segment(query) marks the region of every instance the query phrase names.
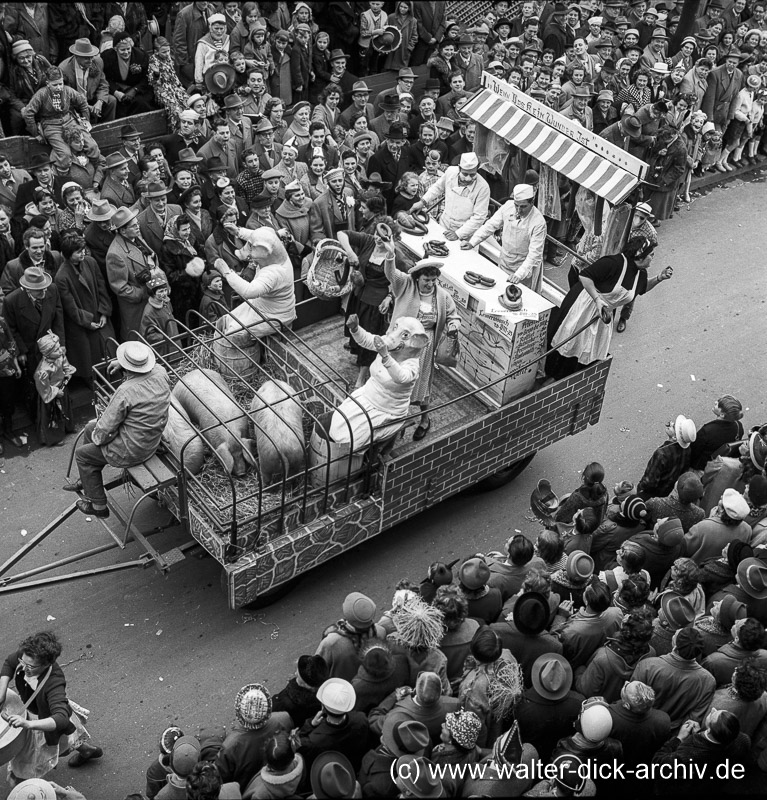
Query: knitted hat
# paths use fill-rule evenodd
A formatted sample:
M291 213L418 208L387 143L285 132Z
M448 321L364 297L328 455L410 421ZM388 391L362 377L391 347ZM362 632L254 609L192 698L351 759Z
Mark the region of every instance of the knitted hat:
M680 476L676 485L677 492L680 502L687 504L694 503L703 496L704 490L702 483L699 477L690 471Z
M630 495L621 502L621 513L625 518L634 522L638 522L647 516L648 513L646 505L643 499L635 495Z
M684 533L682 525L679 519L675 517L669 517L659 520L655 527L655 532L659 543L668 547L672 547L676 546L682 542L684 538Z
M328 667L324 658L319 655L303 655L299 657L297 665L298 672L302 680L310 686L317 689L328 677Z
M438 703L442 693L442 687L441 680L437 674L433 672L422 672L417 679L415 689L415 696L420 706L433 706Z
M695 627L689 626L676 632L673 639L673 647L681 658L689 660L695 659L703 654L704 646L704 641L701 633Z
M446 726L455 742L461 747L466 750L472 750L476 745L478 737L482 727L481 719L472 711L460 711L447 713L445 720Z
M342 609L344 620L357 630L365 631L373 625L377 610L376 604L370 598L359 592L351 592L344 600Z
M655 693L653 688L639 681L630 681L625 683L621 692L621 700L624 704L628 705L631 711L638 714L644 713L653 707L655 699Z

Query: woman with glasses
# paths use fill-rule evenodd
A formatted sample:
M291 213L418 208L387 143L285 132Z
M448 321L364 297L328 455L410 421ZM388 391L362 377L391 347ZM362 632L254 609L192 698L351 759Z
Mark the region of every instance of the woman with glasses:
M69 767L75 768L104 754L101 748L87 743L90 736L84 726L80 714L83 709L69 702L65 675L57 662L63 647L54 633L46 631L33 634L22 641L16 651L7 657L0 671L0 708L5 705L10 684L24 704L29 703L26 715L7 714L10 727L24 730L24 744L21 751L10 761L8 779L12 787L26 779L43 777L57 765L60 755L75 751L68 760Z

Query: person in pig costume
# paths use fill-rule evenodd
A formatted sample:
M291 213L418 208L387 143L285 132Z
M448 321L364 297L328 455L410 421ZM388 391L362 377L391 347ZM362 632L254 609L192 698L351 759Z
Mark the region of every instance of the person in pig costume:
M429 342L429 338L421 322L412 317L399 317L384 336L374 336L359 326L357 315L349 315L347 327L355 341L362 347L376 351L378 355L370 367L370 376L364 385L353 392L332 415L329 434L334 442L351 444L356 452L365 448L374 440L384 439L395 434L401 427L409 411L412 391L420 374L419 359L420 352Z
M105 466L124 468L136 466L149 459L157 450L167 421L170 402L170 388L166 370L156 363L155 354L148 345L130 340L117 347L116 358L107 368L110 375L122 369L124 377L99 419L87 423L81 443L74 453L80 476L75 483L65 486L64 490L82 493L82 498L76 502L77 508L86 515L105 518L110 515L102 475Z
M233 224L226 224L225 229L245 242L244 246L235 252L239 260L255 266L256 274L251 281L244 280L221 258L214 260L213 265L234 292L246 301L220 320L217 325L223 332L229 334L246 328L252 337L266 336L274 331L273 325L264 320L276 320L288 327L296 317L293 267L288 254L276 232L269 228L263 227L253 231Z

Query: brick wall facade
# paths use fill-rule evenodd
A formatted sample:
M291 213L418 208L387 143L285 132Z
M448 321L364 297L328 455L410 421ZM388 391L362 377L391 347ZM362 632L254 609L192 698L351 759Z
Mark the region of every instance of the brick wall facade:
M426 447L387 463L384 476L382 529L387 529L530 454L569 435L575 434L598 421L611 360L606 360L488 414Z

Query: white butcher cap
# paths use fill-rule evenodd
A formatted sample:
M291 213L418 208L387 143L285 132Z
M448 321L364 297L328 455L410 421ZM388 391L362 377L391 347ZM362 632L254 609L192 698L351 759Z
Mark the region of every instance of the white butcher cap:
M470 153L465 153L461 155L459 164L461 169L469 171L476 171L479 166L478 156L472 152Z
M535 191L534 187L528 184L518 184L514 187L513 194L513 199L516 201L530 200L534 197Z

